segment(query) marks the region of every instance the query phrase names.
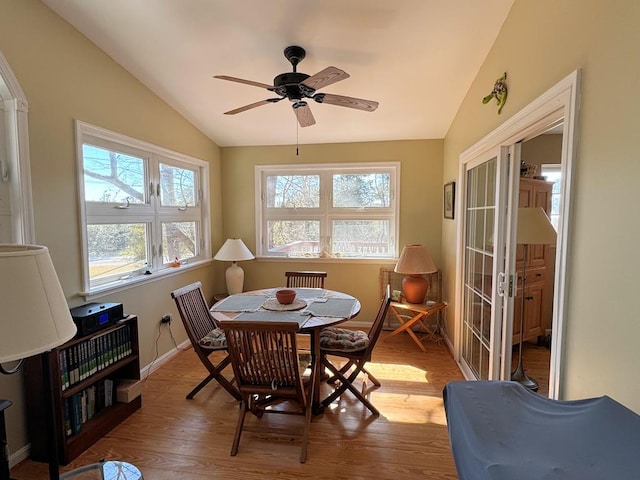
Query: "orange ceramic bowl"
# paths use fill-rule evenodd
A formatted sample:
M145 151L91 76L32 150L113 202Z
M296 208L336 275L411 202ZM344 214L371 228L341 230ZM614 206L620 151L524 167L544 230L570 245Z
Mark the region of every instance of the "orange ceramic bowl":
M284 289L276 291L276 297L279 303L285 305L291 304L294 300L296 296L296 291L289 289Z

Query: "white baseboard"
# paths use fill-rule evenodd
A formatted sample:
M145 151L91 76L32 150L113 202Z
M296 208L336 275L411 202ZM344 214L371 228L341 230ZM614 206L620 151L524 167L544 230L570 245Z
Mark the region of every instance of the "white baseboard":
M21 462L29 458L30 452L30 443L29 443L18 450L9 456L9 464L10 468L12 468Z
M442 330L441 331L440 333L448 348L454 359L455 359L455 352L453 344L448 336L446 331Z
M177 346L177 347L170 350L161 356L157 358L149 364L143 368L141 370L140 374L141 378L145 378L152 373L168 362L176 355L180 352L187 349L191 347L190 340L186 340Z

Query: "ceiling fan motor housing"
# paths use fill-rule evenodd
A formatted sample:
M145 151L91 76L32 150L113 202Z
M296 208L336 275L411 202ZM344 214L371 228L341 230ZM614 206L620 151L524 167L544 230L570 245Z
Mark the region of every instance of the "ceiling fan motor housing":
M274 86L273 91L280 96L285 96L292 100L298 100L305 96L314 95L312 94L316 91L301 84L303 81L310 77L308 74L295 72L287 72L279 75L275 77L273 82Z

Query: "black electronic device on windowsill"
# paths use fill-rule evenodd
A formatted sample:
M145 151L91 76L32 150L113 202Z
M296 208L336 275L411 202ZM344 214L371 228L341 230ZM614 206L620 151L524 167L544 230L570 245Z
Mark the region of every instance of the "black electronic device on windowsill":
M123 305L120 303L90 303L85 305L74 308L70 310L72 318L78 329L77 336L84 336L100 330L114 324L125 317L123 310Z

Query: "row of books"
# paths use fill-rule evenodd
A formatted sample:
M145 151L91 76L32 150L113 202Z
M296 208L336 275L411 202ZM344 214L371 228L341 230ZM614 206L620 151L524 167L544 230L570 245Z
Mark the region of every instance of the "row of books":
M60 359L61 385L63 391L114 363L126 357L132 353L131 331L128 325L123 325L118 328L96 336L59 351Z
M114 381L107 378L73 395L65 400L65 433L68 437L79 433L83 424L92 419L101 410L114 404L115 394Z

